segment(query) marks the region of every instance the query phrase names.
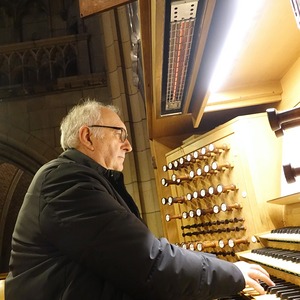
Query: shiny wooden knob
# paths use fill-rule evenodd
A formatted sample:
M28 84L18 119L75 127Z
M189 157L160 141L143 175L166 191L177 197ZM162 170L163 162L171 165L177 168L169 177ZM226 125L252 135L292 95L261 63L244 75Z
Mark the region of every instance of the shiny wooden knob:
M228 246L232 248L236 245L241 244L248 244L249 242L247 237L243 237L245 238L235 239L229 239L228 242Z
M226 211L230 211L234 209L240 209L242 208L241 204L237 203L236 203L232 205L227 205L226 203L222 203L220 206L221 211L225 212Z
M235 191L237 189L236 186L237 185L232 184L224 186L225 185L220 184L218 186L217 184L216 190L218 194L219 194L231 191Z
M170 216L172 215L168 214L166 215L165 216L165 220L168 222L175 219L182 219L182 216L180 215L176 215Z
M162 178L161 180L161 184L164 186L167 186L172 184L175 185L173 184L177 185L181 183L180 182L174 181L171 179Z
M211 168L212 172L223 171L225 170L234 167L228 162L227 162L223 164L219 165L218 162L215 161L211 164Z
M286 180L288 183L292 183L296 181L296 177L299 176L300 176L300 167L295 168L290 165L292 164L286 164L288 165L283 165L283 169Z
M167 201L169 205L172 205L174 203L185 203L186 201L185 197L184 196L174 197L170 196Z
M225 144L223 144L220 146L216 146L213 144L208 145L208 151L215 154L219 154L225 151L229 150L229 145L228 145L224 143Z
M286 122L291 122L289 121L300 119L300 107L296 107L298 108L294 108L287 110L286 110L279 112L274 108L270 108L266 110L270 126L273 131L276 131L281 129L282 124Z

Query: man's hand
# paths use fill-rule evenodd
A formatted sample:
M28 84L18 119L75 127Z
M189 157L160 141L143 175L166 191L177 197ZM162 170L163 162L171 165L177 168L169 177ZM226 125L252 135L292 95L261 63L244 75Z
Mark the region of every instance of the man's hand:
M275 284L270 278L268 272L259 265L255 264L250 264L246 262L242 261L237 261L239 262L234 263L240 270L243 273L245 281L248 286L253 288L258 292L261 294L265 294L263 287L259 284L259 280L263 281L264 282L268 285L270 286L274 286Z

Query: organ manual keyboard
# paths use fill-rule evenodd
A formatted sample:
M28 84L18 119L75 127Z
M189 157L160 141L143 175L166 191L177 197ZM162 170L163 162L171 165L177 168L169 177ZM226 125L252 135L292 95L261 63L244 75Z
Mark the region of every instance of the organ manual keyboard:
M292 243L294 242L296 243L300 243L300 227L296 226L289 226L291 227L287 227L274 229L272 231L268 233L262 234L259 236L262 240L263 239L271 241L275 241L290 242Z
M292 226L288 227L278 228L262 234L258 235L257 238L264 247L245 251L236 254L239 259L262 265L269 273L271 278L276 285L274 287L270 287L263 283L261 283L267 293L263 295L258 294L254 289L246 287L240 294L232 296L226 299L238 300L243 299L272 300L300 300L300 227L296 226Z
M245 299L269 300L299 300L300 298L300 286L295 284L293 284L282 279L272 276L271 277L271 278L276 285L272 287L270 287L261 282L261 284L264 288L266 292L265 296L259 294L251 288L245 288L243 292L241 293L241 297L234 297L233 295L232 299L242 298Z
M264 247L259 249L254 249L249 252L242 254L239 256L273 268L295 275L299 277L300 275L300 251L296 251L286 250L279 248Z
M276 285L275 287L268 287L263 285L266 291L266 295L259 295L252 289L247 288L242 292L243 298L254 299L275 299L296 300L300 300L300 227L285 227L283 228L275 229L270 232L262 234L258 237L261 241L266 246L258 249L254 249L236 254L239 258L239 259L260 264L268 271Z

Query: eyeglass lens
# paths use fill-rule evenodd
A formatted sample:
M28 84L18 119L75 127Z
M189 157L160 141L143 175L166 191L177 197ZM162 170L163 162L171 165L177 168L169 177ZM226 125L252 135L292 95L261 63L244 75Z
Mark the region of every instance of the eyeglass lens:
M121 142L125 142L128 137L128 133L127 132L124 128L120 127L111 126L101 125L91 125L88 127L105 128L109 128L117 130L120 130L121 131L120 136Z
M121 129L121 133L120 137L122 142L125 142L128 137L128 135L125 129L121 128L119 129Z

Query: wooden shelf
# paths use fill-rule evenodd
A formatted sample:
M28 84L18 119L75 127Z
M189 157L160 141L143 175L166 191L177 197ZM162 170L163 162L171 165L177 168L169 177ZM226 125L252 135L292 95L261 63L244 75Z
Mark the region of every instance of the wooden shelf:
M300 193L295 193L293 194L281 197L267 201L267 202L272 204L287 205L298 203L300 203Z

